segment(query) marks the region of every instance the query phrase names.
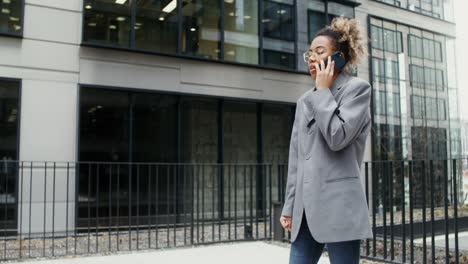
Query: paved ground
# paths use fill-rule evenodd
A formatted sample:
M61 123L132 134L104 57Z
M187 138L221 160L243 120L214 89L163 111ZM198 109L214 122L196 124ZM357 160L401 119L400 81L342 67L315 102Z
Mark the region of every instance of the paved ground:
M104 256L83 257L71 258L64 258L53 260L39 260L24 262L20 262L23 264L116 264L149 264L160 263L183 264L187 263L194 264L217 264L221 263L226 264L256 264L260 263L277 264L287 264L289 255L289 247L280 246L261 242L246 242L242 243L228 244L176 249L141 252ZM329 264L330 262L326 256L322 256L318 264Z
M468 232L460 232L458 235L458 241L459 249L462 250L468 250ZM435 236L434 241L435 239L435 246L445 248L445 235L440 235L442 236ZM455 249L455 238L454 234L449 234L449 248L454 249ZM431 237L429 236L427 237L426 238L426 245L431 245ZM415 242L416 243L423 244L423 238L414 240Z

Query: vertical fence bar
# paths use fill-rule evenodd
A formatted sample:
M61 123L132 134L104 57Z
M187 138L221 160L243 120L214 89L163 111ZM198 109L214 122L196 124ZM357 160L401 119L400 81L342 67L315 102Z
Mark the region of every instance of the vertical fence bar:
M198 174L196 178L196 218L197 224L196 222L197 228L197 243L200 243L200 224L202 225L201 228L202 230L201 239L203 242L204 230L204 224L203 219L204 217L202 212L202 220L200 220L200 194L199 190L200 182L200 169L201 171L201 176L203 180L204 170L204 165L201 165L201 167L198 167L197 172L198 170ZM201 205L203 208L204 200L204 193L202 192L201 194L202 198ZM213 184L214 186L214 181Z
M393 161L389 161L389 165L387 168L389 172L388 174L389 176L389 180L390 194L389 192L390 200L390 234L391 238L390 247L390 255L392 262L395 258L394 245L394 204L393 198L394 200L393 194L394 188L393 183L394 179L393 174L393 167L394 163Z
M446 264L450 263L450 254L447 252L450 252L449 245L449 232L450 232L449 228L449 224L448 203L448 187L448 167L447 165L449 164L450 160L446 160L444 163L444 208L445 228L445 249L446 255L445 253L446 259Z
M377 257L377 242L376 244L377 239L376 234L377 228L376 224L377 198L378 193L377 192L378 184L377 177L377 173L373 173L372 174L372 181L371 185L372 189L372 200L373 198L372 206L373 208L372 213L372 217L373 237L373 257ZM376 163L374 161L372 164L372 170L375 172L375 168L376 169L378 164L374 164Z
M186 229L186 207L185 209L186 203L186 187L185 170L186 172L185 165L183 164L181 164L181 174L182 180L181 178L182 184L182 205L183 223L184 242L184 246L185 245L187 244Z
M401 202L402 210L402 218L401 222L402 228L402 263L406 263L406 221L405 217L406 213L405 202L405 162L401 160L401 165L400 163L402 173L401 176L401 190L402 188L401 196L402 194L401 198L402 204Z
M238 164L234 165L234 240L237 240L237 190L238 192L237 183L237 172Z
M32 216L31 218L32 210L32 187L33 183L32 180L33 168L33 164L34 163L30 162L30 170L29 189L29 213L28 217L29 219L28 226L29 224L28 237L28 257L31 257L31 231L32 225L31 227Z
M247 174L247 165L243 165L243 186L244 186L243 190L243 194L244 198L243 201L243 205L244 213L243 211L244 225L244 239L246 239L247 229L246 231L247 225Z
M273 237L272 228L273 230L273 221L279 221L275 219L273 219L273 215L272 210L273 210L272 205L272 192L273 188L272 183L272 164L269 164L268 168L269 182L269 212L270 216L269 223L269 229L270 233L269 234L269 238L272 239Z
M453 165L452 163L453 171L452 169L453 175L453 186L454 190L453 194L454 198L454 226L455 246L455 263L458 264L459 262L459 255L458 226L458 199L457 178L457 160L453 158Z
M128 248L130 252L132 249L132 243L131 232L132 220L131 222L132 214L132 180L131 176L132 174L133 166L132 164L128 164L128 239L129 237L128 244Z
M170 189L170 165L166 165L167 170L166 171L166 185L167 183L166 190L166 216L166 223L167 247L171 246L170 245Z
M113 174L112 173L112 164L109 164L109 176L108 203L109 208L108 209L108 251L111 252L111 241L112 235L111 231L112 223L112 181Z
M267 237L267 193L267 184L266 169L266 165L264 164L262 164L262 186L263 192L262 190L263 205L262 212L264 227L264 239L268 238Z
M430 195L431 209L431 257L432 261L430 262L435 263L435 230L434 223L435 225L434 216L434 209L435 205L434 198L434 175L433 160L430 160L429 168L430 172L430 189L431 197Z
M91 195L91 163L88 163L88 187L87 206L87 226L88 224L87 231L87 236L88 234L87 241L87 251L89 254L90 250L90 238L91 222L90 224L91 218Z
M46 241L46 218L47 214L46 210L47 200L47 162L45 162L44 165L44 207L43 226L43 257L45 257Z
M65 250L66 254L64 255L68 255L68 240L69 234L68 236L69 224L69 190L70 186L69 184L70 168L70 164L71 163L67 162L67 167L66 186L67 186L66 193L66 231ZM77 202L75 202L75 206L77 206ZM77 184L76 181L75 184ZM76 172L76 167L75 170Z
M173 220L174 218L173 238L173 243L175 248L177 244L176 232L177 228L178 207L177 198L177 186L179 174L178 165L176 164L173 165L174 174L173 195L174 197L173 202L174 200L174 205L173 209L174 215Z
M201 240L203 244L205 241L205 188L205 167L207 166L203 165L202 164L201 171L201 178L202 186L201 194L202 198L201 199L202 217L201 221L202 227L201 225L202 231Z
M147 222L148 228L148 249L152 248L151 247L151 241L152 221L152 214L151 216L152 208L152 197L151 186L152 186L151 182L152 170L151 171L152 166L150 163L148 166L147 164L148 171L147 175L148 179L148 190L147 188L148 194L147 193L148 201L148 218Z
M21 197L17 199L17 201L21 200L21 202L19 205L20 210L19 217L19 257L22 258L23 244L23 234L22 229L23 221L22 223L23 211L23 207L24 199L23 192L24 172L24 163L25 162L21 161L21 174L20 189L20 193L19 197Z
M116 217L117 223L116 222L117 228L117 243L116 247L118 252L120 249L120 164L117 164L117 199L116 203L117 203Z
M254 177L253 173L254 169L252 165L248 166L250 167L250 226L252 229L252 234L253 232L253 177ZM258 236L258 229L256 235Z
M212 173L212 181L210 181L214 184L212 186L213 192L211 196L212 200L211 211L212 216L211 221L211 231L212 241L210 242L214 242L215 238L215 223L214 225L215 219L215 200L218 195L216 195L215 186L216 184L215 173ZM218 171L216 167L220 165L213 165L214 171Z
M55 213L55 198L56 174L56 162L54 162L53 165L53 191L52 196L53 194L52 201L52 256L56 255L55 254Z
M99 229L99 209L100 205L99 201L100 197L99 183L100 177L99 167L99 163L97 163L96 166L96 210L95 235L96 247L96 251L95 253L99 252L99 233L98 235Z
M410 263L414 263L414 229L413 210L414 197L413 194L413 165L412 161L409 161L409 185L410 191L409 189L410 198L409 196L410 202Z
M227 170L228 168L228 188L227 192L228 196L228 215L227 219L228 233L228 239L230 242L231 238L231 225L230 220L231 216L230 211L231 213L231 172L232 166L233 165L229 164Z
M386 185L387 187L387 179L386 175L387 171L385 167L388 166L388 162L383 161L380 166L382 174L382 197L383 213L382 217L383 225L383 250L384 250L383 254L383 258L387 260L387 227L386 222L387 210L387 204L386 200L387 194Z
M159 193L160 195L159 188L159 170L161 166L160 165L156 165L155 168L156 172L155 177L155 198L156 196L155 203L155 229L156 233L155 236L156 244L156 248L160 247L159 246L159 228L158 224L159 210Z
M422 181L422 214L423 234L423 263L427 263L427 243L426 238L427 234L426 227L426 174L426 169L424 160L422 160L421 163L421 173Z
M139 216L140 210L140 198L141 200L140 193L140 164L136 164L136 190L137 188L136 193L136 240L137 244L136 247L138 251L139 249L139 236L140 230L139 231L140 218L140 214Z
M194 188L195 178L194 180L195 172L195 165L194 164L189 167L191 167L190 172L190 180L190 187L191 205L191 211L190 209L191 215L191 245L194 245L194 212L195 208L194 193Z

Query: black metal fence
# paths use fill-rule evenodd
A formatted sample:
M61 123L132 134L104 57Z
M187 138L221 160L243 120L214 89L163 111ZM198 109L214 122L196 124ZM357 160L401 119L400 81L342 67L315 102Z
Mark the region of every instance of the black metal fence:
M115 163L81 162L77 163L0 161L0 260L105 253L134 250L166 248L223 242L273 239L275 230L281 230L274 235L287 242L289 234L277 226L279 216L274 212L273 204L279 209L283 200L287 175L287 164L178 164L156 163ZM364 163L362 167L362 182L368 201L374 238L362 241L362 257L394 263L468 263L467 252L459 242L459 232L468 231L468 209L464 206L466 197L463 186L463 166L467 160L452 160L406 161L384 161Z

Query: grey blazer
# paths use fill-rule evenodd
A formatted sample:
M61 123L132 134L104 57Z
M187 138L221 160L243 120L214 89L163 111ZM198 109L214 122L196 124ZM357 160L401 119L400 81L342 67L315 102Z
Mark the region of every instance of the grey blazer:
M372 238L372 232L369 221L369 212L364 191L360 179L360 169L366 141L371 125L370 105L371 87L369 83L359 78L341 72L330 88L318 90L315 88L308 91L298 99L290 144L287 187L285 203L281 214L292 217L291 241L296 240L304 211L305 212L309 229L315 240L322 243L335 242Z

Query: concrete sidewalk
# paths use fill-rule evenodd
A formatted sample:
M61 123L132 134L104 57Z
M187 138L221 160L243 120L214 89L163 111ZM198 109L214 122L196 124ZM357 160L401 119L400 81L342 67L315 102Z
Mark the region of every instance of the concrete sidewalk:
M217 264L221 263L226 264L257 264L261 263L276 264L287 264L289 257L289 247L280 246L261 242L243 242L229 244L202 246L191 248L185 248L137 252L104 256L77 257L71 258L64 258L52 260L40 260L21 262L23 264L119 264L166 264L186 264ZM324 254L318 264L330 264L329 260Z

